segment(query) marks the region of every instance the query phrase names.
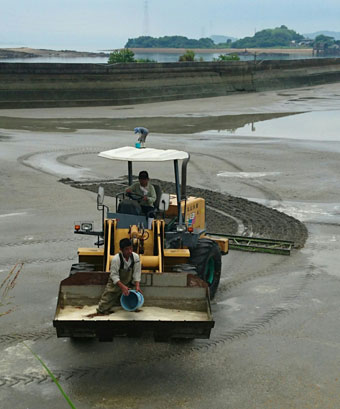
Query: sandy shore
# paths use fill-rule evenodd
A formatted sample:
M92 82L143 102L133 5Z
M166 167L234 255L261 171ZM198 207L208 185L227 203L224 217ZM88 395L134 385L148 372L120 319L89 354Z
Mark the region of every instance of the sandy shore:
M0 58L23 58L46 57L61 57L65 58L68 57L72 58L77 57L105 57L110 54L103 52L94 53L96 52L87 52L71 50L59 50L41 49L37 49L26 47L21 47L19 48L0 48Z

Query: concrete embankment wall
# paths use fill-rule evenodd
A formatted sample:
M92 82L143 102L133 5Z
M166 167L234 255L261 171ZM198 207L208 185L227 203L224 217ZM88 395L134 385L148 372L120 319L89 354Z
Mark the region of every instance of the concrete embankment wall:
M208 62L125 64L110 65L104 64L64 64L42 63L0 63L0 108L21 108L117 105L220 96L241 92L252 92L315 85L340 81L340 59L308 59L303 60L244 62Z

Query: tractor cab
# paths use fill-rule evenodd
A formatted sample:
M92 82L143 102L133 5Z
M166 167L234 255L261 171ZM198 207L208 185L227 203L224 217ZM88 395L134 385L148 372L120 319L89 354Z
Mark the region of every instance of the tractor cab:
M133 162L166 162L173 161L173 165L174 169L176 194L170 197L169 193L162 192L161 188L158 184L153 184L156 192L156 199L153 213L156 213L157 218L164 217L170 206L170 204L176 207L176 213L177 219L176 224L181 226L182 231L184 227L182 210L180 208L180 204L186 200L185 188L186 182L186 167L191 155L183 151L171 150L164 150L148 148L142 149L131 147L124 147L107 151L101 152L98 156L108 159L127 162L128 166L128 184L130 187L133 183ZM116 195L116 213L108 212L107 217L114 218L119 214L119 224L124 225L130 222L134 219L136 224L141 223L146 227L149 218L154 218L147 214L143 213L141 206L141 201L142 197L135 193L131 193L121 192ZM179 164L182 159L182 187L181 189Z
M151 214L143 212L140 204L141 198L136 195L131 193L121 192L116 195L116 209L113 213L108 207L106 215L107 219L112 219L116 220L117 228L121 229L125 229L132 225L136 225L143 229L152 230L152 221L164 220L164 231L166 248L173 248L194 247L200 235L204 233L205 229L205 201L201 198L187 197L186 192L187 166L191 156L186 152L174 150L163 150L150 148L140 149L132 147L123 147L116 149L102 152L97 156L112 160L128 162L128 186L133 185L133 163L136 162L173 162L175 189L175 194L170 194L162 191L159 185L153 184L157 197L155 203L155 207ZM179 162L182 161L181 168ZM103 211L106 206L102 206Z

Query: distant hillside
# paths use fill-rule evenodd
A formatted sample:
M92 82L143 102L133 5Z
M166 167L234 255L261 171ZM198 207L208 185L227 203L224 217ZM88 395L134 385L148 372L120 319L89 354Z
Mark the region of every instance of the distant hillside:
M319 35L323 35L335 38L335 40L340 40L340 32L328 31L324 30L326 31L320 31L312 33L306 34L302 34L307 38L314 39Z
M238 40L232 43L231 46L233 48L261 48L284 47L290 47L294 44L297 44L305 38L303 36L290 29L284 25L282 25L273 29L266 29L259 31L252 37L246 37Z
M215 44L226 43L227 43L228 40L235 41L237 40L237 38L229 36L219 35L212 35L211 34L210 39L212 39Z
M156 38L149 36L141 36L141 37L129 39L124 48L179 48L196 49L203 48L201 49L210 48L214 48L215 44L212 39L208 38L194 39L189 39L183 36L167 36Z

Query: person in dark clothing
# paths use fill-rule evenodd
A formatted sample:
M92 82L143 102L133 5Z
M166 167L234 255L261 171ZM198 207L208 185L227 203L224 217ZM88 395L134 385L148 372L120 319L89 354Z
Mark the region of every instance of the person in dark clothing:
M153 185L149 181L149 176L147 171L141 171L138 176L139 181L130 186L126 189L126 193L130 193L138 195L140 198L139 202L141 206L143 213L149 217L153 218L154 216L153 212L154 208L154 203L157 197L155 189Z

